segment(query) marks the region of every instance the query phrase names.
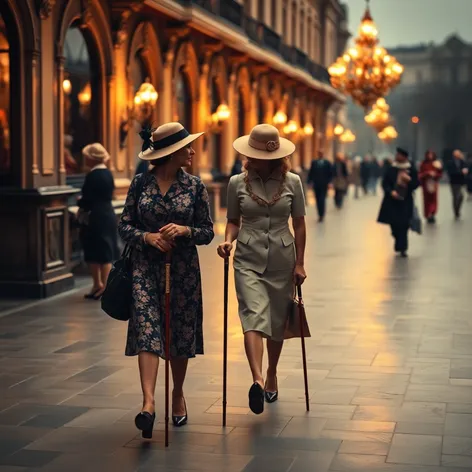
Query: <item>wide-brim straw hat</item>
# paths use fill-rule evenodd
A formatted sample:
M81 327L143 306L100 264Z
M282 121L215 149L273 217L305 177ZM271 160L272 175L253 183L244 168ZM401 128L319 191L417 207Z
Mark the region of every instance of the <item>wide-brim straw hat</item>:
M194 134L190 134L181 123L175 122L171 122L162 125L153 131L147 143L148 147L143 151L139 153L139 158L143 160L149 161L166 157L183 148L197 139L204 133L202 132Z
M82 153L84 156L97 161L104 162L108 161L110 159L110 155L103 145L99 143L93 143L86 146L82 149Z
M290 140L280 137L279 133L276 127L268 124L261 124L256 126L252 129L250 134L237 138L233 143L233 148L239 153L249 158L265 160L272 160L284 158L292 155L296 147Z

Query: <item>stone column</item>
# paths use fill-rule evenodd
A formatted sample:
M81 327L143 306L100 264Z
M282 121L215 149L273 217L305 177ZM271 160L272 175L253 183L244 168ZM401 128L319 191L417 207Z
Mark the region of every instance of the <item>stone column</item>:
M198 164L199 174L202 179L206 181L211 181L212 178L211 173L211 168L208 142L211 138L211 134L208 131L208 120L211 111L209 105L208 97L210 84L209 81L209 75L210 67L209 63L211 56L207 55L201 69L199 80L200 99L198 105L198 112L197 114L199 118L198 130L202 131L206 130L207 132L200 140L205 140L207 143L205 150L202 145L202 151L197 160ZM217 153L219 150L215 150Z
M238 118L237 116L236 86L236 69L234 66L231 71L228 83L228 106L230 110L230 117L224 125L223 142L224 155L222 157L222 171L227 174L231 171L235 155L232 144L235 138Z

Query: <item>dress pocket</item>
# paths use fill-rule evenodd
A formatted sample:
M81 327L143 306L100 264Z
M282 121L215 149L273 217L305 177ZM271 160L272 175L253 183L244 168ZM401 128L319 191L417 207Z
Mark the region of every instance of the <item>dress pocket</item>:
M286 234L283 234L281 237L282 243L285 247L290 246L293 242L294 244L294 236L290 233Z
M238 236L237 241L247 245L249 242L251 238L251 234L245 231L240 231L239 235Z

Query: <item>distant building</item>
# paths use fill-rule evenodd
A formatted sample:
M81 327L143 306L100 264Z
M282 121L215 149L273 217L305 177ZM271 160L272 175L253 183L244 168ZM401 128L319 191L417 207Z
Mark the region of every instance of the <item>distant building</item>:
M406 67L401 84L386 97L399 134L397 143L410 149L414 156L421 159L425 151L431 147L440 157L447 159L455 148L472 152L472 44L466 43L456 35L451 35L443 44L437 45L432 43L387 50ZM359 152L372 152L380 153L387 151L386 147L379 141L363 121L363 110L349 106L349 115L357 132ZM420 122L416 125L411 121L412 117L418 117Z

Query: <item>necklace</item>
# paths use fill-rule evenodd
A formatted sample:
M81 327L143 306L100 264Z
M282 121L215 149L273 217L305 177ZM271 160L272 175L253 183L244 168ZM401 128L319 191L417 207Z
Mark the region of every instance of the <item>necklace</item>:
M247 170L245 173L244 180L246 187L247 192L253 200L261 206L272 206L280 200L283 191L285 187L285 183L286 175L284 172L277 191L269 202L255 194L253 190L249 178Z

